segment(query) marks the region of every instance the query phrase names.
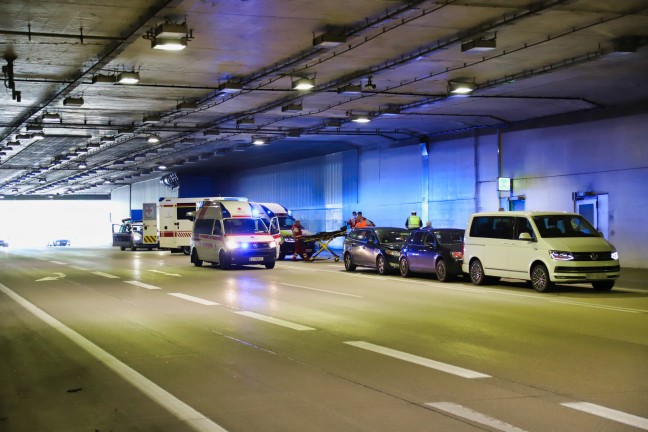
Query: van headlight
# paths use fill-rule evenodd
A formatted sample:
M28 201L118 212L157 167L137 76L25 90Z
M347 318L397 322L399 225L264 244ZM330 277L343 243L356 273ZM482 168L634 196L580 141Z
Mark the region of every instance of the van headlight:
M564 251L550 250L549 252L552 259L557 260L564 261L573 260L574 258L572 253L570 252Z
M619 258L618 252L615 250L614 249L611 253L611 259L614 260L618 260Z
M229 249L235 249L241 246L240 245L237 241L236 241L232 239L227 239L225 242L225 246Z
M269 243L269 247L272 248L276 248L277 246L277 245L276 241L272 241Z

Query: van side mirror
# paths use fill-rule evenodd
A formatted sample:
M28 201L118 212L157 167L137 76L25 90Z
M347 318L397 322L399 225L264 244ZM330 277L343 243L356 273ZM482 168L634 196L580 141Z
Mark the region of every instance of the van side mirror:
M518 238L520 240L529 241L533 241L533 239L530 233L526 232L521 232Z

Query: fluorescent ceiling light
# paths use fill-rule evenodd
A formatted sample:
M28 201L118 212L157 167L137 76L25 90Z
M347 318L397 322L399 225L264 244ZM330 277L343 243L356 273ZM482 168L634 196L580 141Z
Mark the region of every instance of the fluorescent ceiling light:
M45 112L42 117L42 121L60 121L61 119L61 117L59 113L53 113Z
M342 35L336 34L326 33L313 38L313 46L321 48L333 48L338 46L346 42L346 37Z
M154 36L157 38L170 38L179 39L187 36L189 32L186 22L178 24L176 23L166 22L157 26L154 31Z
M37 132L42 132L43 130L43 126L39 124L28 124L26 127L27 132L28 131Z
M85 169L87 168L87 164L83 162L81 162L80 164L79 162L78 168L81 169Z
M315 85L313 79L306 78L302 77L297 79L292 82L292 89L295 90L299 90L301 91L313 89Z
M32 135L32 138L36 140L41 140L45 138L45 134L42 132L37 132Z
M116 82L116 76L114 75L106 75L98 74L93 76L92 81L93 84L100 84L104 83L108 84L112 84Z
M147 138L147 142L150 143L158 143L160 142L160 138L158 136L154 135L149 135Z
M151 46L153 49L157 49L169 51L179 51L185 49L187 46L187 38L185 37L179 39L165 38L156 37L151 40Z
M138 83L140 79L139 73L132 71L134 72L127 72L126 71L119 73L117 76L117 82L121 84L133 85Z
M496 48L496 38L486 39L480 39L482 38L464 42L461 45L461 51L463 52L478 53L490 51Z
M266 139L262 137L257 137L253 138L252 144L257 145L262 145L266 143Z
M474 83L453 81L448 82L448 92L455 95L463 95L468 94L474 91L475 87Z
M219 90L226 93L237 93L241 91L242 89L242 84L238 82L228 82L224 83L219 86Z
M163 164L162 164L158 166L158 169L161 170L166 170L167 168L167 166Z
M368 123L371 121L371 117L369 115L363 114L354 114L350 116L350 120L353 122L358 123Z

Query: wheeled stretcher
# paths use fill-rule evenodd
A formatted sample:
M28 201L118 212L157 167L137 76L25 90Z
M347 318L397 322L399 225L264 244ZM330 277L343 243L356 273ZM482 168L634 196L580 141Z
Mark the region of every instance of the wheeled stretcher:
M330 253L334 257L334 261L338 262L340 258L336 253L328 248L331 241L336 238L341 236L345 236L347 231L346 226L338 230L327 232L322 232L312 235L303 237L303 240L307 242L310 241L319 243L319 249L310 257L310 261L313 261L321 252L326 251Z

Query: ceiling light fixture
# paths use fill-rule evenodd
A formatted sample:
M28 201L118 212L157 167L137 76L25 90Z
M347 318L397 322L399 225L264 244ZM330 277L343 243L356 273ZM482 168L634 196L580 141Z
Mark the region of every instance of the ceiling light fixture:
M313 79L302 77L300 77L293 81L292 82L292 89L301 91L310 90L315 87L315 84Z
M32 135L32 138L36 140L43 140L45 138L45 134L42 132L37 132Z
M219 91L226 93L237 93L241 91L242 89L242 84L239 82L226 82L220 85L219 86Z
M281 111L284 112L293 112L302 111L303 107L302 103L293 103L282 106Z
M114 75L108 75L98 74L93 76L91 80L92 84L112 84L116 82L116 76Z
M0 148L4 151L11 151L15 150L9 145L5 145L7 146Z
M187 47L187 38L185 37L177 39L167 38L158 38L151 39L151 47L154 49L159 49L169 51L178 51L182 50Z
M461 43L461 51L471 53L481 53L493 50L496 48L496 37L490 38L479 38Z
M81 162L80 164L79 162L78 168L81 169L85 169L87 168L87 164L85 162Z
M360 94L362 90L361 85L347 84L337 89L337 93L340 94L352 95L353 94Z
M33 134L17 134L16 137L17 140L29 140L33 138L32 135Z
M140 79L139 73L133 71L129 72L125 71L120 73L117 76L117 83L122 84L129 85L133 85L139 83Z
M255 122L255 121L254 117L246 117L248 118L243 118L236 120L236 122L237 126L243 124L254 124Z
M147 142L152 144L161 142L160 141L160 138L156 135L149 135L147 138Z
M66 106L81 106L85 103L83 97L66 97L63 101L63 105Z
M55 113L45 112L42 117L42 121L46 122L47 121L60 121L61 119L61 117L59 113Z
M212 128L214 129L210 129L203 131L203 135L207 136L212 135L220 135L220 130L216 128Z
M199 107L198 106L197 102L194 102L184 101L177 104L177 109L180 110L187 110L196 109Z
M365 86L366 89L370 89L374 90L378 87L373 83L371 75L370 77L369 75L367 82L367 83Z
M266 143L266 139L263 137L253 137L252 144L257 145L262 145Z
M163 23L148 31L142 37L151 41L151 48L170 51L177 51L186 48L188 41L193 39L192 30L188 29L186 22L182 23L174 23L168 20Z
M8 142L8 146L19 146L22 144L19 141L15 140Z
M115 136L102 136L100 139L100 141L105 143L108 142L115 142L116 138Z
M367 114L350 114L349 117L352 122L359 123L369 123L371 120L371 116Z
M159 114L149 114L143 116L143 122L146 123L156 123L161 121L161 118Z
M43 126L39 124L28 124L26 127L26 131L38 132L42 132L43 130Z
M333 48L338 46L346 42L346 38L344 35L332 33L324 33L324 34L317 36L313 38L313 46L320 48Z
M473 83L461 81L449 81L448 86L448 93L455 95L467 95L475 90L475 84Z

